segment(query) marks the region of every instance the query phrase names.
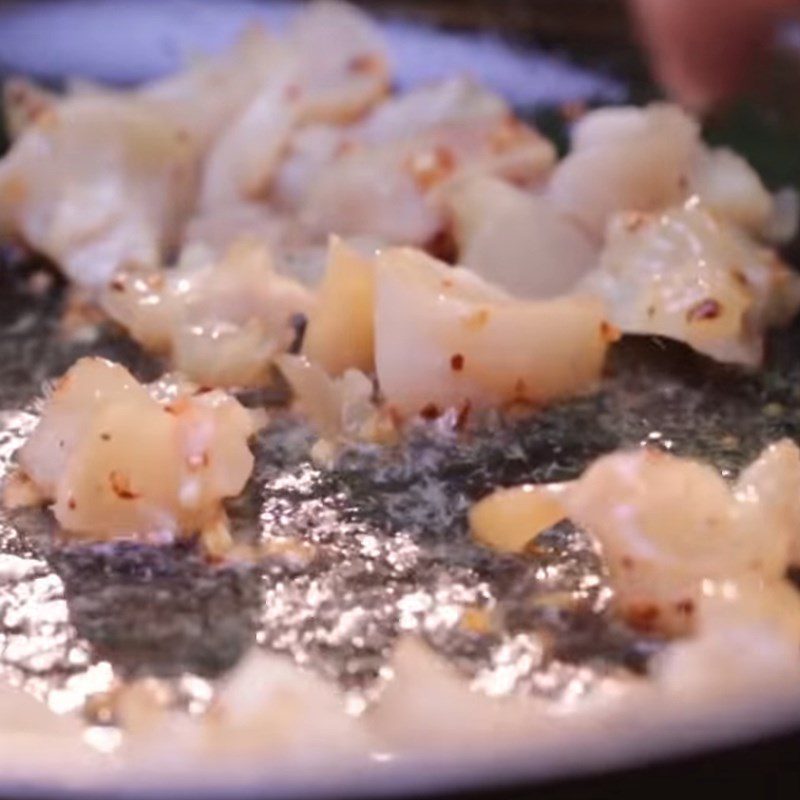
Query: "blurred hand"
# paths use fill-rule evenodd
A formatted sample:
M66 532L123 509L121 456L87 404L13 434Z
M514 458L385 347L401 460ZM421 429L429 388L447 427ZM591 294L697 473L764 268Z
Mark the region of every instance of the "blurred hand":
M777 22L784 13L800 8L800 0L630 0L645 44L649 49L655 73L668 93L688 107L700 112L731 98L757 70L768 47Z

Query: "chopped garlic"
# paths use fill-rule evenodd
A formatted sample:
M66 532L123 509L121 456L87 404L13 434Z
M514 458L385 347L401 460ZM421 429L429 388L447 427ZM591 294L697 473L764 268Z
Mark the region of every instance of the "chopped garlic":
M323 122L345 124L357 119L386 96L390 82L389 67L384 39L379 28L372 19L353 5L327 0L312 4L296 18L284 43L286 56L296 67L299 115L302 122Z
M776 229L775 220L783 214L776 197L770 196L757 174L745 160L726 148L709 148L701 142L699 124L676 106L657 102L647 107L603 108L585 115L573 129L571 152L556 168L548 191L557 207L577 220L599 239L603 236L607 222L614 214L624 212L657 212L696 195L713 211L752 235L784 240L796 225L797 215L795 207L792 220Z
M261 385L269 382L269 369L274 356L288 348L295 337L293 321L296 314L309 311L313 304L311 294L296 281L278 274L273 268L269 251L263 245L253 241L241 240L232 246L219 261L202 248L187 250L179 268L151 275L120 273L103 296L102 304L111 317L127 328L132 337L153 351L170 353L172 366L200 384L213 386L244 386Z
M407 637L398 642L391 660L392 677L384 689L375 707L368 712L364 720L377 737L389 747L407 751L422 746L426 747L444 742L451 746L489 748L508 743L523 735L542 732L548 721L545 702L525 696L490 697L479 690L471 689L469 681L419 639Z
M344 695L332 684L293 663L285 657L253 648L223 681L208 711L200 718L192 718L171 709L162 687L153 680L141 680L123 687L114 697L116 715L127 736L126 749L140 759L164 759L163 744L169 740L172 757L176 751L184 758L235 760L257 757L284 764L288 761L332 761L343 756L366 756L373 744L372 737L359 720L348 713Z
M675 642L655 657L651 667L655 692L651 701L656 710L660 704L671 701L686 705L719 703L768 687L796 685L800 672L797 654L797 639L781 635L772 625L741 618L737 623L715 628L698 636Z
M439 413L450 407L481 409L521 402L541 404L589 390L599 377L612 331L605 323L602 303L590 297L571 296L543 301L519 301L465 269L453 268L410 248L383 251L377 261L375 324L376 365L379 385L387 403L402 414Z
M612 220L598 270L585 279L584 289L596 292L607 301L611 321L625 332L657 334L686 342L696 350L723 361L757 365L762 362L764 334L767 328L788 323L800 307L800 279L768 248L757 245L727 221L694 199L656 215L622 214Z
M693 460L650 449L614 453L597 459L580 477L568 483L533 485L498 490L474 505L470 512L470 525L475 539L503 552L521 552L537 534L567 517L595 538L606 563L620 613L639 629L681 634L714 625L713 620L739 615L760 623L767 619L800 638L800 597L783 579L788 565L797 561L800 550L800 451L794 443L784 440L767 447L730 488L713 468Z
M332 444L342 440L373 439L378 426L376 419L379 413L372 399L374 391L372 381L362 373L353 369L348 369L339 378L332 378L321 368L304 357L283 355L276 358L276 363L287 380L302 408L316 427L322 438Z
M232 48L216 56L202 56L195 58L187 68L177 73L144 85L129 95L123 95L154 110L186 131L197 151L204 154L256 95L270 75L280 57L278 42L259 25L251 25L246 28Z
M229 543L223 500L240 494L253 468L253 456L246 444L262 423L262 418L222 392L197 390L189 385L164 382L149 388L137 382L124 367L98 358L86 358L77 362L60 380L45 404L40 422L18 455L19 465L47 501L52 502L56 519L63 530L88 539L111 539L119 537L161 538L200 533L212 554L220 554Z
M551 297L571 291L594 265L599 254L596 245L581 228L557 210L546 196L526 192L496 178L478 177L456 183L447 200L454 216L455 234L459 247L461 263L520 298L538 298Z
M160 265L167 250L177 242L180 226L187 215L194 185L194 151L179 128L147 108L112 97L71 97L39 116L24 130L7 155L0 162L0 227L21 237L29 246L51 258L72 281L84 286L102 287L120 267L131 265L152 269Z
M424 246L448 228L448 213L443 197L452 183L475 176L495 176L518 183L533 184L546 176L554 164L555 152L551 143L513 116L503 100L459 78L419 89L384 104L342 141L312 173L310 189L304 193L300 209L304 223L312 230L343 235L370 234L390 243Z
M556 166L548 191L557 208L580 223L599 240L603 236L607 221L614 213L628 211L654 211L679 202L686 196L690 168L699 139L698 124L677 107L664 104L656 104L643 109L629 107L601 109L585 115L575 126L572 137L572 151Z
M349 368L369 373L374 370L374 309L375 299L373 259L367 258L334 236L330 242L326 271L318 291L316 306L310 311L303 343L303 353L312 361L318 364L332 375L339 375Z
M264 195L288 145L295 123L295 109L286 97L291 87L290 78L269 82L263 91L259 93L213 145L206 161L200 199L201 209L207 210L244 201L253 201Z
M508 116L510 112L509 106L501 97L463 76L457 76L417 87L387 100L376 108L361 124L358 131L358 140L371 144L412 139L436 128L486 120L496 120Z
M528 484L518 487L498 489L471 507L469 514L470 530L477 541L501 552L520 553L539 534L566 518L566 512L559 498L567 484L553 484L539 485Z
M795 503L787 502L800 486L800 455L796 446L787 440L772 446L741 477L732 491L712 467L657 451L644 450L615 454L597 460L563 497L570 518L588 530L599 542L616 591L616 600L625 615L643 627L682 630L694 627L704 581L761 579L779 583L788 565L793 539L800 522Z
M695 157L691 174L691 190L707 208L748 232L757 236L766 229L773 211L773 199L753 169L741 156L726 148L704 149Z

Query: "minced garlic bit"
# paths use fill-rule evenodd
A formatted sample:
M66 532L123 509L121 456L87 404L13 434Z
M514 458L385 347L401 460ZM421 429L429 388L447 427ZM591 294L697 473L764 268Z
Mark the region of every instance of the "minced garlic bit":
M364 757L374 748L375 742L367 728L356 718L348 713L345 696L335 685L298 666L286 657L253 648L222 682L208 710L201 717L191 717L171 709L163 687L151 679L140 680L120 688L112 699L115 718L126 735L123 752L141 759L162 759L164 742L169 740L172 757L178 752L182 758L236 759L247 756L288 761L326 760L347 755Z
M561 484L527 485L497 490L471 507L469 514L469 521L472 534L477 541L501 552L522 553L526 546L540 533L548 529L566 517L566 513L559 499L566 485Z
M336 236L330 242L325 274L319 287L315 304L309 313L303 344L303 354L335 377L349 369L374 372L374 259L366 257Z
M83 358L62 377L46 401L39 424L18 454L19 466L46 501L52 503L55 516L63 531L91 539L134 537L155 540L199 533L210 555L221 555L230 543L223 500L240 494L251 472L254 460L247 443L263 422L262 415L245 409L232 397L220 391L200 389L189 384L164 381L149 388L139 383L124 367L99 358Z
M387 443L396 440L397 429L391 415L374 401L374 389L372 381L364 373L350 368L337 378L333 378L320 367L305 357L285 354L276 358L276 364L288 382L297 403L311 421L320 437L312 450L312 458L322 466L331 466L340 444L356 441Z

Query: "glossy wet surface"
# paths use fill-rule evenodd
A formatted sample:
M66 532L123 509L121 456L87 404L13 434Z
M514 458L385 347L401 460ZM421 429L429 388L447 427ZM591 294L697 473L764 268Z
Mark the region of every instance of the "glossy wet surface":
M585 535L565 523L544 534L524 557L500 556L470 542L465 517L470 503L498 485L573 478L596 456L617 448L647 444L710 460L730 477L769 442L787 434L800 441L800 328L774 337L767 371L757 377L714 365L674 343L629 339L615 346L602 392L528 418L453 437L432 424L418 428L402 447L389 450L363 447L344 453L334 473L320 472L308 459L310 432L281 412L258 442L258 467L247 494L231 508L240 541L295 541L312 545L302 558L279 552L256 563L206 565L191 543L159 548L130 543L100 546L60 541L47 513L30 511L0 518L0 670L57 709L82 709L86 698L109 687L117 676L156 675L168 680L185 706L198 711L207 704L214 681L255 644L277 650L318 670L349 690L354 710L367 701L399 634L417 630L487 692L529 691L562 698L589 692L600 674L619 669L643 670L659 642L642 638L615 621L607 611L610 595L601 566ZM99 18L81 25L63 3L6 4L0 35L0 68L25 70L51 78L73 71L127 82L164 71L202 34L229 35L239 24L226 1L224 25L163 11L162 4L127 4L145 38L115 15L113 27ZM85 330L78 341L61 335L62 288L42 289L44 279L6 254L0 262L0 465L4 469L36 418L34 404L46 381L62 373L79 356L98 353L121 361L143 378L155 378L159 370L130 343L105 330L98 339ZM617 98L620 84L479 35L459 36L400 25L390 31L402 82L410 83L469 66L491 85L525 105L590 97ZM796 139L781 127L768 128L753 113L717 137L744 150L775 183L787 181L787 152L796 153ZM127 51L107 47L107 32L124 29ZM45 25L69 26L71 37L48 37ZM552 111L543 115L549 134L564 132ZM59 47L32 47L36 35ZM161 24L167 39L152 36L155 24ZM417 58L420 48L439 59ZM15 4L21 14L10 26ZM70 20L58 22L57 8Z
M454 436L436 422L418 426L401 447L358 446L343 453L334 472L319 471L307 458L311 435L299 422L279 410L257 444L258 466L246 496L231 506L240 542L298 541L312 545L301 553L277 551L254 564L206 565L191 542L160 548L131 543L92 545L59 541L47 512L27 511L4 517L0 529L0 668L57 708L80 708L88 695L106 689L116 676L155 674L171 681L178 697L196 709L208 702L208 679L225 673L253 643L284 652L349 689L354 709L367 701L398 634L417 630L488 692L498 694L514 690L570 697L589 691L599 675L618 669L646 670L647 656L660 644L630 632L607 612L609 593L600 562L583 534L565 523L546 533L522 557L497 555L469 541L465 515L470 503L498 485L575 477L597 455L621 447L648 444L708 459L731 476L767 443L787 434L800 440L796 353L800 329L781 334L772 342L769 368L760 377L714 365L677 345L651 340L626 340L615 347L602 392L529 417ZM111 331L69 342L59 325L62 290L34 291L40 279L6 260L0 273L0 457L5 465L36 419L32 400L40 395L43 382L61 373L76 357L91 352L118 358L146 378L159 369Z

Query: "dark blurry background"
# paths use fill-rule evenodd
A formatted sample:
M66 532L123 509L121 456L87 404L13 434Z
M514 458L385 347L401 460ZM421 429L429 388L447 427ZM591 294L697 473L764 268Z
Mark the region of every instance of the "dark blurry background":
M401 13L408 18L455 27L480 27L512 34L534 34L543 41L555 44L572 43L595 47L618 43L625 38L626 15L622 0L367 0L361 4L378 12Z

